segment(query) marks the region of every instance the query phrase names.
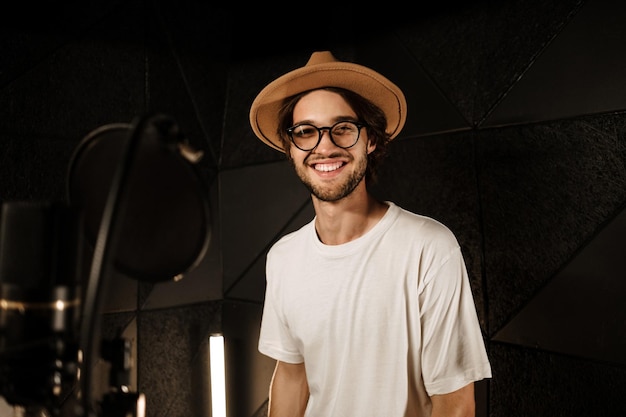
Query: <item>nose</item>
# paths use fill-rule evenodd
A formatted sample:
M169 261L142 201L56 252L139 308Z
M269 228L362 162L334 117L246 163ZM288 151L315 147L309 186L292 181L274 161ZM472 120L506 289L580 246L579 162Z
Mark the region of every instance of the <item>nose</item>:
M326 149L335 148L336 146L331 137L330 131L331 127L321 127L323 128L319 128L320 135L320 139L316 148L319 152L320 149Z

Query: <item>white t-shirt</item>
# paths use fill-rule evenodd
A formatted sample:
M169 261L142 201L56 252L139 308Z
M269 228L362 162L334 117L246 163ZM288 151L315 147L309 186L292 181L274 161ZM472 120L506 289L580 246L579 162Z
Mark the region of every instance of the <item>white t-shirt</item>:
M377 225L360 238L341 245L324 245L317 237L313 221L280 239L269 251L266 264L267 286L258 348L261 353L287 363L305 363L310 392L306 417L391 417L430 416L431 410L429 395L452 392L474 381L491 377L491 370L482 337L465 265L457 240L449 229L433 219L412 213L388 201L389 209Z

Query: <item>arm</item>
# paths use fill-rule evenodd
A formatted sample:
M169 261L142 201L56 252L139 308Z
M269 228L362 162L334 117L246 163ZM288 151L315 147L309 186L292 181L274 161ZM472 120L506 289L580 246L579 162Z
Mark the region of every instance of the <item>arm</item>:
M470 383L456 391L447 394L435 395L431 396L432 406L432 412L431 417L475 417L474 383Z
M309 391L304 363L293 364L277 361L270 387L269 404L269 408L268 417L297 417L304 416L305 410L309 395Z

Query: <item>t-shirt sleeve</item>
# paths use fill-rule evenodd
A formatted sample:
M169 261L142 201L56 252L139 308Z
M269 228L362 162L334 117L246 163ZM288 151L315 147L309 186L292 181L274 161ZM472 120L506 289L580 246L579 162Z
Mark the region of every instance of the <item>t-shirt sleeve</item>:
M274 359L289 363L302 363L304 359L298 348L297 344L290 332L286 321L280 312L279 303L279 288L277 288L272 279L271 262L268 260L266 273L268 278L266 288L258 347L259 352Z
M423 336L422 367L424 383L429 395L450 393L472 382L491 377L491 371L478 319L465 264L459 247L457 246L429 273L419 296Z

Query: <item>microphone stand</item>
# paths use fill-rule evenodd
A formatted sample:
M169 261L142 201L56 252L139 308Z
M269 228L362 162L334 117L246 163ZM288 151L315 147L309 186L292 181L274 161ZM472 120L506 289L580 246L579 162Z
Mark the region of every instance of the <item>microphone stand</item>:
M97 417L99 411L92 397L92 375L96 356L99 356L101 345L96 343L100 339L102 302L107 293L106 278L110 273L120 228L118 219L123 216L128 179L139 148L145 127L150 121L150 117L143 117L134 123L123 151L121 161L113 176L112 182L104 208L94 249L91 266L84 298L84 308L80 334L80 351L84 354L81 369L79 398L81 398L82 410L78 410L83 417ZM118 387L122 396L127 387Z

